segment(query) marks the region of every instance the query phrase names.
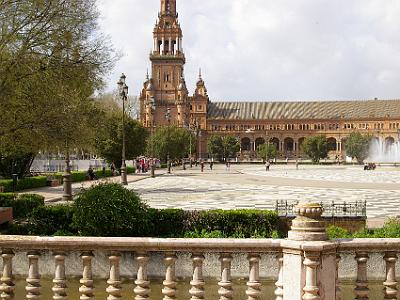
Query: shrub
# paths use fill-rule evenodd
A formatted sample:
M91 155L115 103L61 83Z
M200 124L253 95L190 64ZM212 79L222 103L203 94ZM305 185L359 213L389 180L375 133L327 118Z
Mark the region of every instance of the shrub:
M149 220L151 225L147 234L150 236L165 237L180 237L184 236L186 229L185 223L190 216L190 212L185 211L180 209L154 209L150 208L148 211L149 216Z
M203 230L210 232L217 231L221 231L225 237L239 237L243 238L260 237L270 237L278 232L280 227L280 221L279 217L276 213L271 211L249 210L216 210L212 211L192 212L192 219L187 230L200 232Z
M196 211L186 211L178 209L149 209L149 214L151 223L149 235L160 237L203 237L207 238L214 237L251 238L279 237L283 235L280 229L280 220L275 212L254 210L232 210Z
M19 191L23 190L36 188L43 187L47 186L47 177L45 176L36 176L34 177L29 177L23 178L17 181L17 183L16 190ZM5 190L5 192L12 192L13 190L13 180L11 179L7 179L3 180L0 180L0 186L4 186Z
M51 236L58 232L64 232L73 233L72 220L74 212L74 207L67 205L55 205L53 206L45 206L39 207L32 211L28 219L29 229L29 234L34 235L38 235Z
M106 183L94 186L82 192L75 201L75 213L73 219L73 224L81 236L143 236L148 230L149 221L148 220L148 207L144 204L136 193L117 184Z
M0 196L0 207L13 207L13 217L16 219L26 217L36 208L44 206L44 197L39 195L31 194L24 194L18 195L16 199L14 199L14 194L10 193L2 193Z
M134 174L136 170L135 167L129 166L127 166L127 174Z

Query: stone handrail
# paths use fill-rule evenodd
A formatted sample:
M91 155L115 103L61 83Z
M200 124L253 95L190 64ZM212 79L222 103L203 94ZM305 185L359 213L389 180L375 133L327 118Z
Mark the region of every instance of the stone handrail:
M138 251L142 250L149 251L179 251L192 252L196 251L213 252L258 252L279 251L281 247L280 244L282 240L276 239L183 239L141 238L105 237L45 237L0 235L0 249L10 249L29 250L36 249L73 251L97 250L120 251Z
M129 260L135 260L137 269L134 292L137 300L149 299L150 287L150 279L148 275L148 267L153 257L152 254L161 252L164 266L159 267L164 278L162 292L165 300L176 299L177 285L175 265L179 262L178 252L190 253L191 268L190 292L191 300L205 299L203 270L207 252L218 257L220 268L220 276L218 293L221 300L233 300L232 261L235 253L246 254L245 260L248 265L248 275L246 295L248 300L257 300L261 298L260 270L262 255L272 255L278 269L275 294L277 300L339 300L341 296L339 281L339 271L341 259L347 255L352 256L356 265L357 278L354 291L355 299L368 299L369 292L367 268L370 253L379 253L386 268L383 294L384 299L396 299L398 293L395 268L397 260L397 254L400 250L400 239L346 239L328 240L321 217L323 209L318 203L300 204L296 209L297 217L293 222L288 239L172 239L148 238L86 237L43 237L21 236L0 236L0 246L3 263L2 275L0 279L0 299L14 299L13 261L26 259L26 299L40 299L41 291L39 264L45 259L51 259L55 265L53 280L53 299L67 299L66 259L69 254L76 253L68 259L78 259L82 267L79 292L82 300L94 299L93 264L102 257L106 259L109 270L107 284L108 300L121 299L121 268L123 253L129 252Z

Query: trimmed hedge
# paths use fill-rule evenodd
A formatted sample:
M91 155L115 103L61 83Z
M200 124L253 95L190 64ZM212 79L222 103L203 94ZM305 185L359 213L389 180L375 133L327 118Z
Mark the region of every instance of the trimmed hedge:
M45 187L48 185L48 178L53 178L59 180L61 184L63 180L62 173L57 173L50 176L40 176L28 177L18 180L17 184L16 191ZM87 180L87 171L72 171L71 174L71 179L73 183L82 182ZM13 192L13 179L4 179L0 181L0 186L3 186L5 188L4 192ZM104 173L100 170L95 171L96 177L101 178L112 177L112 172L110 169L106 169ZM130 174L135 173L135 168L128 166L127 169L127 173Z
M44 206L44 197L39 195L31 194L23 194L19 195L15 200L14 198L14 194L10 193L0 193L0 207L13 207L13 217L16 219L27 217L34 209Z
M274 237L284 236L286 234L281 230L282 226L279 216L274 211L250 210L224 210L200 211L186 211L178 209L150 209L149 212L151 227L148 233L149 236L162 237L227 237L245 238Z
M11 227L11 232L27 232L36 235L56 235L109 236L135 237L139 236L158 237L204 237L267 238L284 236L280 219L276 213L271 211L251 210L224 210L202 211L186 211L179 209L150 209L139 197L136 193L123 187L119 184L111 183L103 183L94 186L82 192L75 201L73 206L43 206L43 201L32 211L26 212L28 228L23 228L27 224L22 224L20 229L16 226Z
M45 187L47 184L47 177L45 176L36 176L34 177L28 177L18 180L17 183L16 189L17 191L36 188ZM5 190L5 192L13 192L13 180L11 179L3 179L5 180L0 180L0 186L4 186Z
M28 231L30 235L52 236L53 235L76 235L76 232L72 226L72 220L74 213L74 207L67 205L55 205L53 206L45 206L39 207L33 210L30 215L28 219Z

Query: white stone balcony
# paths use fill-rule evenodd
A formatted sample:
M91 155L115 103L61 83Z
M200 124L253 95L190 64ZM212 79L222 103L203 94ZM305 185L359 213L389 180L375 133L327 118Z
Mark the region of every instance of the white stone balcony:
M292 229L287 240L261 239L182 239L51 237L0 236L0 246L2 253L3 264L0 289L2 299L15 299L15 275L22 276L26 281L26 299L41 299L41 277L53 277L52 291L53 299L67 299L67 280L71 277L79 276L81 285L79 289L80 299L93 299L96 292L93 278L102 278L107 284L106 292L110 300L121 299L122 287L121 283L122 277L136 278L129 283L137 299L149 299L150 289L150 281L154 278L163 278L162 294L164 300L176 299L177 291L177 278L185 278L190 285L187 292L191 295L191 299L205 299L205 277L218 278L218 293L221 300L233 299L234 277L246 278L247 287L242 299L262 299L262 281L267 278L276 281L275 299L281 300L316 299L325 299L334 300L341 299L339 280L355 280L354 299L368 299L368 290L369 279L381 280L383 290L380 299L397 299L396 265L398 252L400 248L400 239L379 239L327 240L323 225L319 220L322 210L317 204L301 206L296 210L298 217L293 223Z

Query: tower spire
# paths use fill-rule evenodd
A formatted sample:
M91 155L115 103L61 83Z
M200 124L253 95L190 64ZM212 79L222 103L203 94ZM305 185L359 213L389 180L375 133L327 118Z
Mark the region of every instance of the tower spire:
M161 0L161 9L160 14L163 15L167 15L176 16L176 0Z
M203 79L202 78L202 72L200 67L199 69L199 80Z

